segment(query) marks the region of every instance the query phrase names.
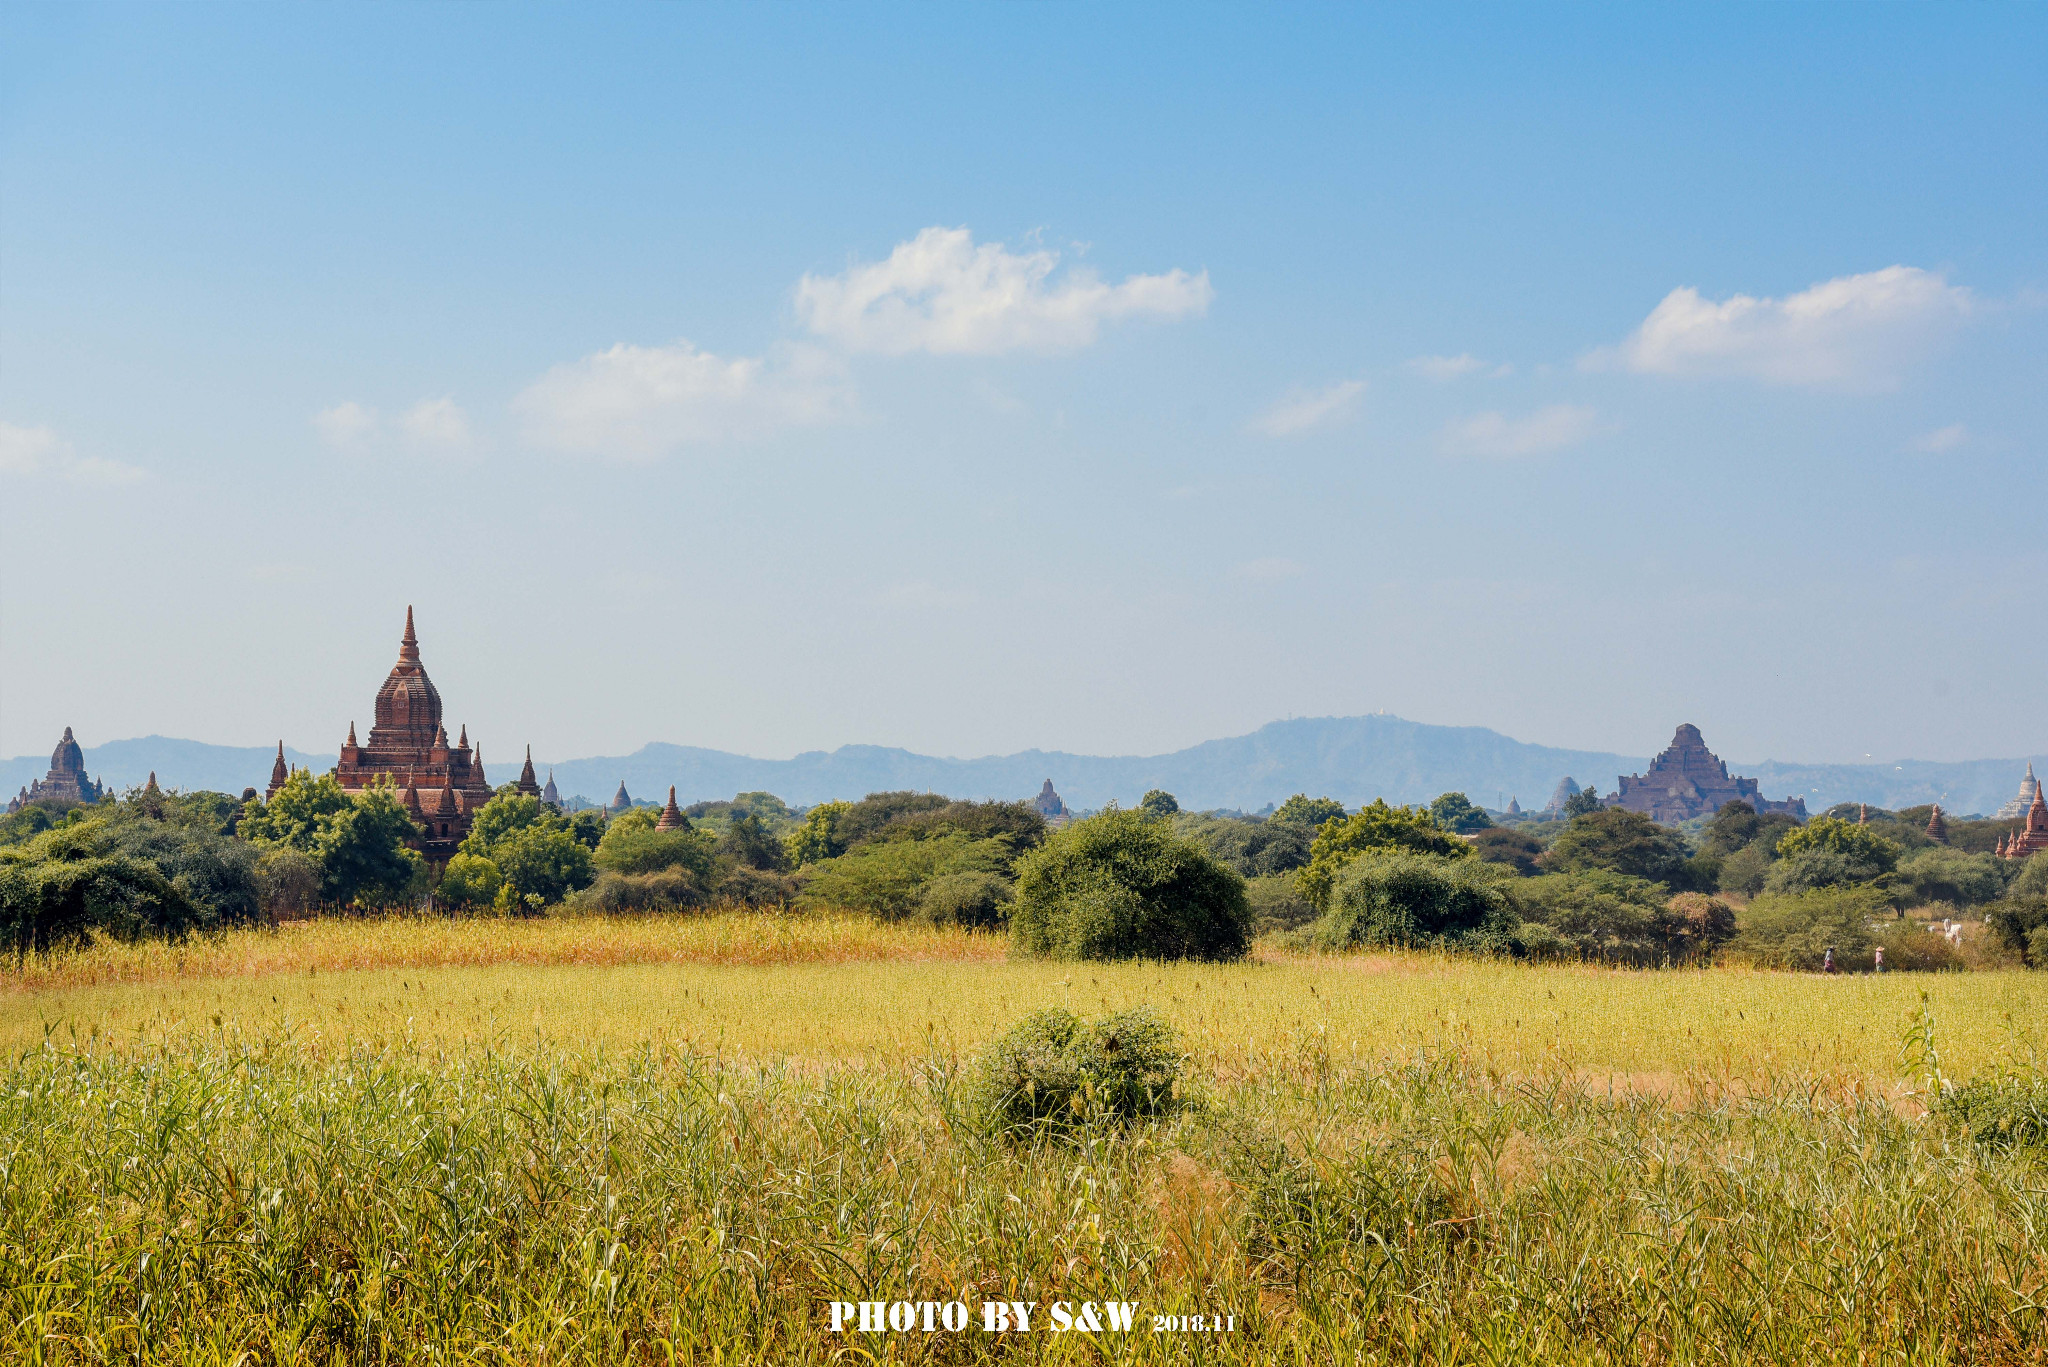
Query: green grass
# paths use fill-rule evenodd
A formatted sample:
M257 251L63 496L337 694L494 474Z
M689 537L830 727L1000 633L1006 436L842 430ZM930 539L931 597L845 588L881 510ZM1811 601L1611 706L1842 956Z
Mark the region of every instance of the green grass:
M2028 1050L2048 984L2019 973L1839 979L1745 972L1617 973L1386 956L1197 967L1004 964L985 941L894 932L632 923L538 930L369 923L199 949L170 975L102 950L0 994L0 1362L302 1362L969 1362L2040 1362L2048 1176L2037 1154L1982 1154L1924 1115L1899 1043L1927 989L1945 1067L1960 1078ZM974 1049L1025 1011L1062 1000L1085 1012L1148 1000L1188 1032L1192 1104L1164 1121L1017 1146L997 1140L962 1107ZM1232 1335L830 1335L829 1300L1132 1300L1149 1314L1232 1313Z

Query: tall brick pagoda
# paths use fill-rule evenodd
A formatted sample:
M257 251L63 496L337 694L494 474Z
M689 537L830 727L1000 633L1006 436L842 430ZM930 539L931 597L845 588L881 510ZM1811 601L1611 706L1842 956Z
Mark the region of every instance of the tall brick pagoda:
M51 766L45 777L20 790L16 798L10 801L6 810L10 815L36 802L67 805L97 803L104 794L104 787L86 774L81 748L74 738L72 729L67 726L52 756Z
M1997 852L2001 857L2017 860L2029 859L2036 854L2048 850L2048 801L2044 801L2042 786L2036 783L2032 801L2025 815L2024 825L2000 841Z
M441 696L423 669L410 605L398 660L375 697L373 724L366 744L359 745L353 721L334 774L342 789L353 796L383 781L393 784L423 835L417 847L431 863L441 864L455 853L479 810L492 796L478 746L473 751L464 725L457 743L451 747L445 730Z
M1743 801L1759 814L1782 813L1804 819L1807 814L1802 796L1779 801L1762 800L1756 779L1730 776L1725 763L1706 748L1701 732L1692 724L1680 724L1671 745L1651 762L1647 774L1618 777L1618 791L1605 803L1649 815L1653 820L1669 824L1715 813L1727 801Z

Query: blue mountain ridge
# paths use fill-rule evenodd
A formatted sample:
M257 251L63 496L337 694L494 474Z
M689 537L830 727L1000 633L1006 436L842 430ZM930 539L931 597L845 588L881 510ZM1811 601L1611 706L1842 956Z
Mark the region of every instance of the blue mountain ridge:
M1525 807L1541 806L1564 775L1611 792L1618 774L1642 772L1648 759L1523 743L1486 728L1440 726L1377 715L1275 721L1248 735L1210 741L1162 756L1088 756L1041 750L970 759L925 756L895 747L852 745L775 760L665 743L651 743L628 755L552 762L559 791L607 803L622 780L635 800L663 799L671 783L683 803L765 789L798 806L896 788L938 792L958 797L1015 799L1033 796L1048 778L1072 808L1134 803L1151 787L1173 792L1184 807L1258 809L1298 792L1334 797L1353 807L1379 797L1412 804L1454 789L1491 808L1517 796ZM1894 809L1936 800L1955 813L1992 812L2016 792L2028 758L1943 762L1905 760L1869 765L1808 765L1771 761L1729 764L1731 772L1758 778L1766 797L1804 796L1813 812L1848 800ZM85 748L87 770L118 789L141 784L153 769L164 786L232 792L266 785L275 751L150 736ZM10 795L47 771L47 755L0 761L0 791ZM286 748L287 762L323 771L337 759ZM514 766L494 763L488 772L499 783L516 776ZM535 761L544 780L550 763Z

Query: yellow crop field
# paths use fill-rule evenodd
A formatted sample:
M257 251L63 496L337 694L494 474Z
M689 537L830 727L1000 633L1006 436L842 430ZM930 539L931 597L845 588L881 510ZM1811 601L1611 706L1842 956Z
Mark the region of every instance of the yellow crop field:
M1952 1078L2031 1067L2048 977L2009 973L1833 978L1736 970L1623 972L1424 956L1264 957L1234 966L1011 962L1000 939L834 918L331 922L166 948L111 946L18 967L0 984L0 1360L66 1363L591 1362L2026 1362L2042 1358L2048 1177L2036 1150L1979 1145L1927 1109L1934 1063ZM1143 1002L1178 1026L1188 1053L1177 1107L1159 1118L1003 1137L973 1105L976 1058L998 1031L1048 1003L1091 1015ZM971 1330L860 1330L852 1306L966 1306ZM1051 1332L1053 1306L1132 1306L1134 1328ZM1032 1332L984 1332L981 1316L992 1303L1032 1307Z

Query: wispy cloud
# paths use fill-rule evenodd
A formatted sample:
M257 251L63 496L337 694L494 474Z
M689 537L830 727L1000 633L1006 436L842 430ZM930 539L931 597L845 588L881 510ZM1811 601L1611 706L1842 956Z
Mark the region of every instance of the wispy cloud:
M1923 453L1936 454L1948 452L1965 444L1969 438L1968 427L1962 423L1955 423L1924 434L1912 443L1913 449Z
M412 449L456 456L474 450L475 442L468 414L449 396L418 401L389 424L376 409L355 401L345 401L314 414L312 424L324 442L338 452L364 452L385 446L396 438Z
M1093 343L1103 323L1129 319L1176 320L1203 314L1214 296L1207 274L1175 269L1162 274L1135 275L1109 285L1087 269L1076 268L1053 280L1060 256L1049 250L1012 253L999 243L975 244L969 229L930 227L897 246L884 262L856 264L837 276L804 275L795 290L797 315L812 334L853 352L959 354L1073 350Z
M450 397L423 399L399 417L398 426L412 444L454 452L468 450L472 445L472 435L468 416Z
M1404 366L1408 371L1421 377L1436 382L1446 382L1486 368L1486 363L1468 352L1455 356L1425 356L1412 359Z
M1639 373L1683 377L1740 377L1787 385L1881 388L1894 384L1903 370L1968 317L1975 306L1970 290L1950 285L1942 274L1899 264L1879 271L1833 279L1779 299L1737 294L1720 303L1706 299L1693 287L1674 288L1622 344L1589 354L1582 363L1589 369L1620 368Z
M1337 383L1321 389L1295 389L1251 424L1252 430L1274 437L1288 436L1341 422L1353 413L1367 386L1363 380L1351 380Z
M725 440L758 438L787 428L842 420L852 414L853 393L840 363L813 347L784 348L773 358L720 356L681 341L663 347L622 344L551 369L526 388L512 403L530 438L540 445L571 452L644 460L681 447Z
M145 472L138 467L109 459L78 455L72 445L48 426L23 427L0 420L0 475L53 478L80 484L108 486L132 483L145 477Z
M1591 407L1559 404L1547 406L1519 418L1510 418L1498 412L1479 413L1447 424L1440 434L1439 445L1449 455L1512 458L1550 453L1580 444L1598 429L1598 413Z

